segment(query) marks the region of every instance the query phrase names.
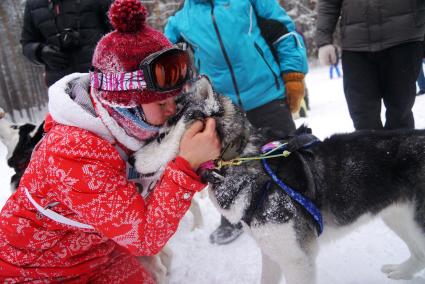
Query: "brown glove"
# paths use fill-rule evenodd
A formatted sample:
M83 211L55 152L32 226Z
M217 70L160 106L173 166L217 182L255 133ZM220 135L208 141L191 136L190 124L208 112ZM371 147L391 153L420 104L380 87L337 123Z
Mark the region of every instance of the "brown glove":
M304 74L297 72L291 72L287 73L284 73L282 76L285 83L286 91L286 102L290 109L291 113L296 113L300 110L301 102L304 97L305 90L304 81Z

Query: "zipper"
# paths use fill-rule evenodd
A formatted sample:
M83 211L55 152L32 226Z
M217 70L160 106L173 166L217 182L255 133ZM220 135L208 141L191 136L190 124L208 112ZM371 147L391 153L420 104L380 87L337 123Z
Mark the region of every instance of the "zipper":
M234 89L235 89L235 93L236 93L239 106L243 109L243 106L239 91L234 70L227 52L226 51L224 44L215 19L214 12L214 5L213 0L210 0L211 10L211 16L213 25L220 44L221 49L230 73Z
M268 62L265 58L264 53L261 48L260 48L256 42L254 42L254 45L262 58L265 63L268 67L274 78L276 87L279 91L280 87L280 86L277 74L274 72L272 68Z

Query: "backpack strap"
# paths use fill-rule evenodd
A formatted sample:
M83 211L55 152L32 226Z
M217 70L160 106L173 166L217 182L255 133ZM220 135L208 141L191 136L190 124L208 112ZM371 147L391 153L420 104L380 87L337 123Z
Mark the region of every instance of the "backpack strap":
M273 19L266 18L259 16L254 6L250 0L253 13L255 15L257 20L257 24L260 30L262 36L265 40L270 49L275 60L279 66L279 59L277 50L274 45L274 43L278 42L281 38L288 34L289 32L288 28L282 23L277 20Z

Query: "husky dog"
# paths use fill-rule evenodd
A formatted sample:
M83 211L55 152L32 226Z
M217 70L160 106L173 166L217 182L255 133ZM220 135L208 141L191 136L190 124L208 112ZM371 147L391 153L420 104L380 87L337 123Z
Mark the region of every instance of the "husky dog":
M19 184L21 178L29 162L33 150L35 146L41 139L43 135L43 123L38 128L33 124L29 123L21 124L15 124L9 121L5 116L4 110L0 108L0 141L7 147L7 161L9 166L15 170L15 174L11 178L11 191L14 192Z
M323 234L319 236L318 224L302 205L295 201L266 174L260 161L251 161L238 165L207 170L201 174L210 182L210 197L217 208L228 220L235 223L241 221L259 245L262 255L262 283L279 283L282 273L289 284L302 284L315 283L316 272L315 259L321 242L338 237L374 217L381 216L385 222L408 246L411 256L400 264L384 265L381 270L391 279L409 279L425 267L425 130L365 131L335 135L306 148L300 142L311 136L306 128L301 128L295 137L288 137L287 146L291 145L291 153L286 158L270 159L269 163L279 178L287 185L307 198L320 210L323 221ZM179 141L186 128L195 120L201 120L209 116L215 117L223 149L221 160L228 160L238 157L255 157L260 155L259 148L269 141L260 133L256 133L243 114L226 97L215 94L207 78L202 78L190 86L188 93L178 99L179 113L164 126L158 139L153 140L136 154L136 167L143 165L140 170L147 165L153 170L161 167L177 155ZM165 158L159 162L158 157Z

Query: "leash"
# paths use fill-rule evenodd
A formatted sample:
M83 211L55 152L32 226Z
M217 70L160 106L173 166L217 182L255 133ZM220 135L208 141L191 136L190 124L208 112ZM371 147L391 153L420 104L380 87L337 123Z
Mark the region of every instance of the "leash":
M245 157L240 157L228 160L219 159L208 161L204 163L199 167L200 169L215 170L219 170L223 167L238 166L242 164L243 163L251 161L268 159L280 157L288 157L291 153L290 151L284 150L281 154L269 155L270 154L276 150L278 150L278 148L276 148L271 151L266 153L259 156ZM277 142L272 142L268 144L275 143ZM282 146L286 145L286 143L281 145Z
M267 172L271 177L276 184L282 189L294 200L307 210L307 211L313 218L316 222L318 226L317 227L319 237L323 231L323 222L322 217L320 211L314 204L311 200L305 197L300 193L294 190L277 177L266 160L262 160L262 164Z
M289 142L283 143L279 141L275 141L268 143L261 148L261 152L264 153L259 156L245 157L239 157L229 160L217 159L217 160L206 162L200 166L209 169L214 169L219 170L223 167L230 166L238 166L243 163L251 161L268 159L282 157L287 157L293 152L285 149ZM316 137L310 142L296 149L297 150L300 148L307 148L319 141ZM278 150L283 149L282 153L278 154L270 155Z
M247 157L241 157L233 159L227 161L223 160L218 160L214 161L215 169L219 170L223 167L232 166L238 166L242 164L243 163L251 161L268 159L280 157L285 157L289 156L291 152L285 150L285 151L280 154L278 154L267 156L263 155L259 156Z
M238 166L246 162L258 160L260 159L266 171L275 183L283 190L294 200L307 210L307 211L313 218L317 225L316 227L319 237L323 231L323 220L320 211L311 200L296 191L283 182L273 171L267 161L269 159L281 157L287 157L294 151L307 148L321 141L312 135L305 135L297 140L296 139L292 142L283 143L279 141L273 141L260 148L262 153L260 156L246 157L240 157L226 161L221 159L208 162L202 165L202 167L210 169L215 169L219 170L223 167L230 166ZM273 154L279 150L283 150L280 154Z
M261 161L266 171L276 184L290 196L294 200L307 210L307 211L313 218L316 222L318 235L320 236L323 231L323 222L320 210L316 207L312 201L283 182L274 172L271 168L266 159L262 159ZM284 148L288 147L288 143L283 144L275 146L273 143L281 143L277 141L267 144L262 147L262 152L268 151L262 155L267 155L279 149L284 149L283 153L287 152L292 153ZM300 149L304 149L309 147L319 142L319 140L314 137L310 141L306 143L301 145L297 145L298 148L296 150ZM277 155L272 155L268 157L276 156ZM270 147L275 147L274 149Z
M205 168L210 170L212 169L219 170L223 167L234 166L238 166L246 162L258 160L268 159L280 157L287 157L292 153L286 150L279 154L271 155L274 152L285 146L288 143L281 143L277 141L269 143L262 147L262 153L264 148L269 150L265 153L261 154L260 156L244 157L239 157L229 160L217 159L213 161L209 161L202 164L199 168Z

